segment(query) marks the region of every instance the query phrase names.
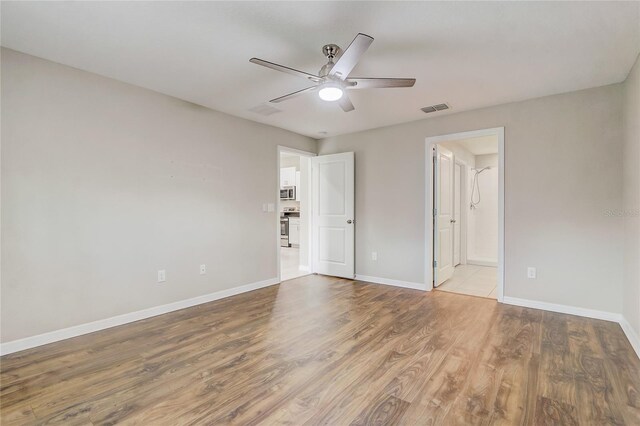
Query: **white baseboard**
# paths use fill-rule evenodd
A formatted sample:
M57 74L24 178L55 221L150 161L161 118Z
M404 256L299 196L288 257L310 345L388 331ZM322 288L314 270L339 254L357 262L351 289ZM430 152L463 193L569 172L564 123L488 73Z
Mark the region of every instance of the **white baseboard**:
M182 309L217 300L243 293L278 284L278 278L270 279L180 301L92 322L0 344L0 355L4 355L106 329ZM503 303L508 304L610 321L618 322L636 353L640 358L640 338L625 318L620 314L570 306L504 296ZM426 291L431 291L422 283L417 283L370 276L356 275L354 279L371 283L395 286Z
M556 312L591 318L604 320L608 321L619 322L622 318L621 314L578 307L524 299L505 296L503 299L503 303L513 305Z
M421 290L426 291L431 291L424 283L417 283L397 280L377 277L367 276L356 274L355 279L361 281L378 284L388 285L406 288Z
M280 283L277 278L269 279L200 296L121 315L50 332L0 344L0 355L4 355L59 341L94 332L140 320L224 298Z
M627 320L622 316L620 323L620 325L631 345L639 358L640 358L640 337L633 328Z
M481 259L467 259L466 263L469 264L479 266L496 267L498 266L498 262L493 260Z
M510 297L505 296L502 303L513 305L573 315L603 320L615 322L619 323L623 331L638 357L640 358L640 338L638 335L622 314L570 306Z

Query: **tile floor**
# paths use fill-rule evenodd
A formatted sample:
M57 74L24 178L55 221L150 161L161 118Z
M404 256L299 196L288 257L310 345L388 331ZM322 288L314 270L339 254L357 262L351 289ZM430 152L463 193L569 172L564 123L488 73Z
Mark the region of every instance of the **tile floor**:
M439 290L470 295L496 299L497 275L497 267L491 267L471 265L458 265L451 279L446 281L436 288Z
M298 277L309 274L308 272L299 270L299 254L300 250L296 247L281 247L281 281L289 280Z

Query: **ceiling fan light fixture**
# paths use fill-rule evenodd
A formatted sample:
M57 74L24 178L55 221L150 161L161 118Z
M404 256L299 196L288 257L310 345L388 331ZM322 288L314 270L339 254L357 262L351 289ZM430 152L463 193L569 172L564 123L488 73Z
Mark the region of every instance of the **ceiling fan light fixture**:
M314 85L270 100L269 103L278 103L312 92L317 92L321 100L329 102L336 102L344 112L349 112L355 109L345 90L362 89L413 87L416 81L414 78L350 78L351 71L355 68L361 58L373 41L372 37L359 32L354 39L344 51L334 44L325 45L322 50L328 61L316 75L254 57L248 60L252 63L284 73L296 76L315 83Z
M320 89L318 93L320 98L325 101L336 101L340 99L343 95L343 89L338 86L339 85L329 84L330 85L325 85Z

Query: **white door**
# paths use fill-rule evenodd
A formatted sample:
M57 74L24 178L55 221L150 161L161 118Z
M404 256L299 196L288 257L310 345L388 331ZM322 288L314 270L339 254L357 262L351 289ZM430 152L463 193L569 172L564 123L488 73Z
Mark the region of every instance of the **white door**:
M454 206L453 210L454 214L453 221L453 263L454 267L460 264L461 252L461 205L462 183L462 167L460 163L455 163L454 182Z
M354 209L354 152L312 157L312 167L313 263L313 272L321 274L343 277L353 279L355 274L354 263L354 230L355 226Z
M453 257L453 215L454 199L453 195L454 191L454 162L452 152L436 145L434 169L434 195L435 214L434 239L434 285L438 286L452 276L454 270Z

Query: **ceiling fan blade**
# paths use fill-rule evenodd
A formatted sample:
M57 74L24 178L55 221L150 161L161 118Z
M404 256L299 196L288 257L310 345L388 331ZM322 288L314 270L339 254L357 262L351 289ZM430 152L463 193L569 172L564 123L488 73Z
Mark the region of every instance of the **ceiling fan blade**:
M296 76L304 78L315 82L319 82L322 80L320 77L301 71L292 68L277 64L257 58L251 58L250 62L278 71L290 74Z
M317 87L318 86L312 86L307 88L285 95L271 100L268 102L275 103L279 103L290 99L306 93L314 91Z
M356 65L361 57L370 46L374 39L367 35L360 33L359 32L351 43L338 59L337 61L329 73L330 76L336 77L342 80L345 80Z
M345 82L349 83L346 87L349 89L358 89L381 88L387 88L410 87L414 86L416 79L408 78L348 78Z
M342 109L346 112L352 111L356 108L354 106L345 92L342 96L338 101L339 104Z

